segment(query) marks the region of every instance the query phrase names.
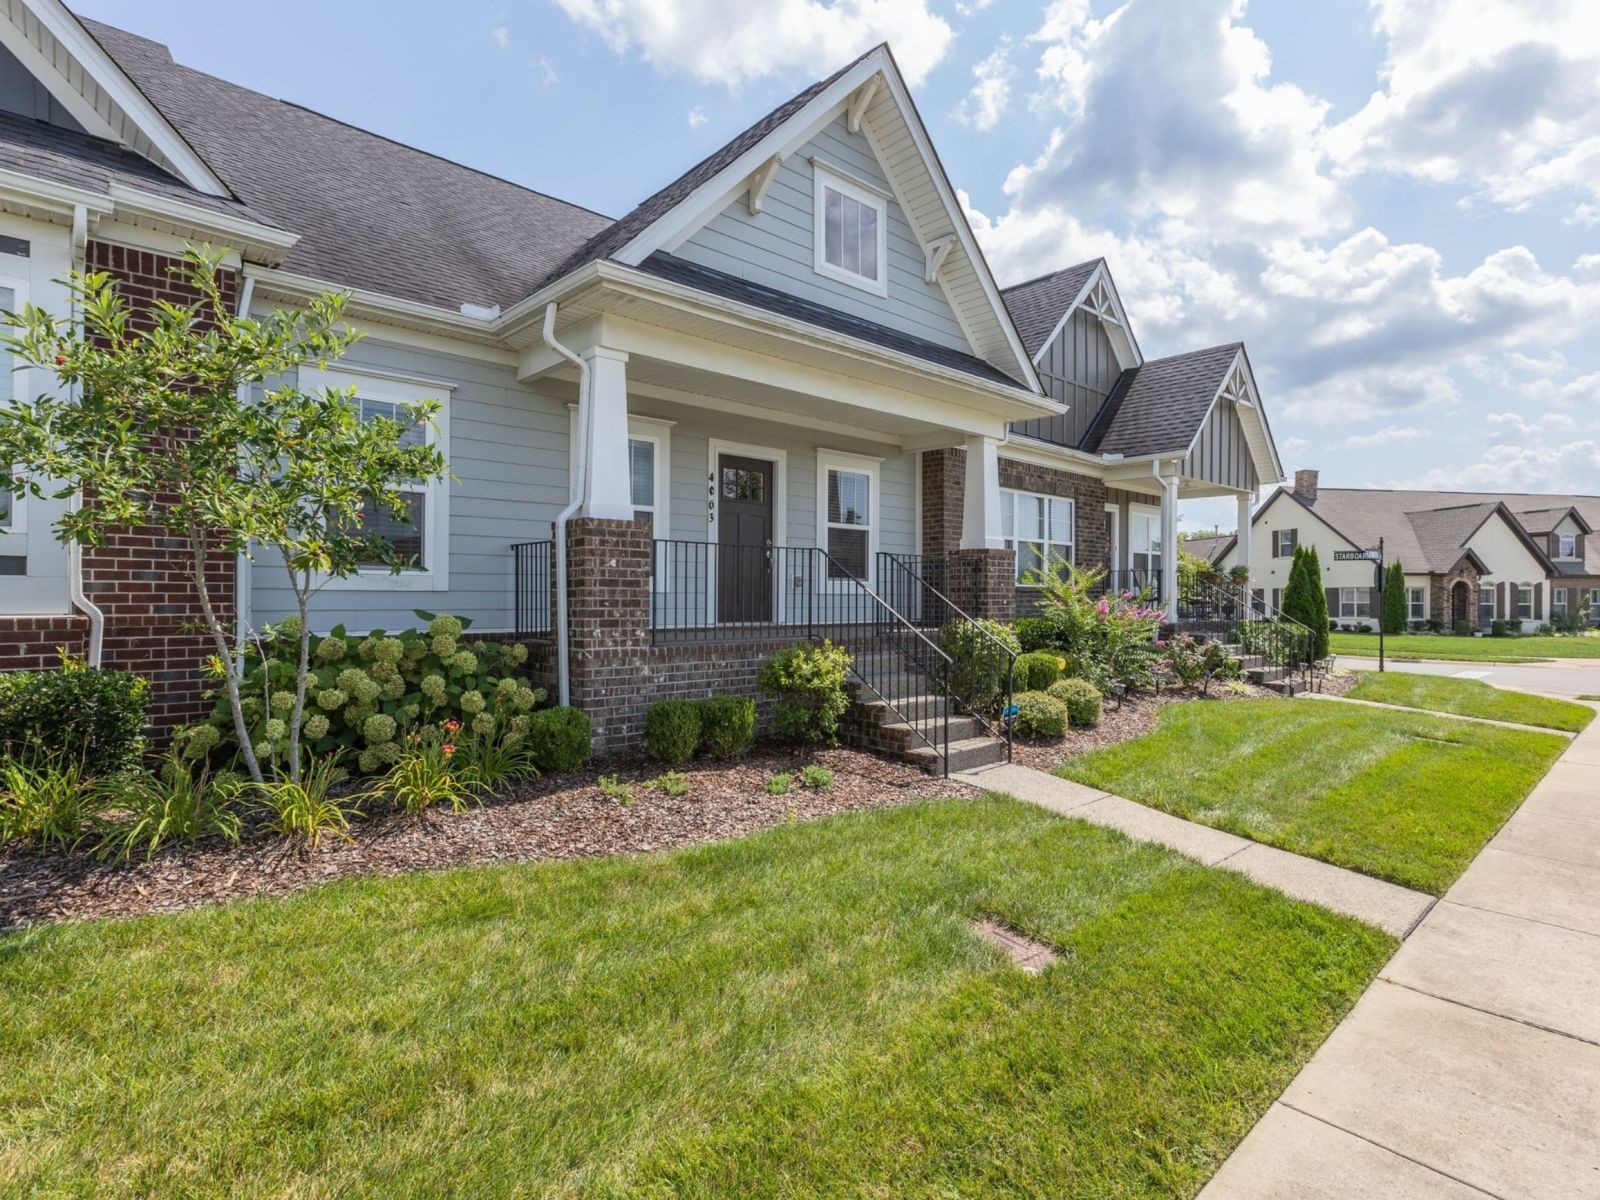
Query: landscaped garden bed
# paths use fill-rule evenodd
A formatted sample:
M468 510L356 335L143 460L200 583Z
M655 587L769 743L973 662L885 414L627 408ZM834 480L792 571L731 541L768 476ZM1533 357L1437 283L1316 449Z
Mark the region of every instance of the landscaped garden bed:
M125 922L72 922L0 938L1 1189L9 1194L627 1196L1073 1195L1165 1198L1196 1193L1353 1003L1395 946L1382 932L1148 845L1010 801L972 797L783 825L754 836L672 853L341 881L292 896ZM1057 951L1060 962L1028 975L973 929L985 917Z
M1067 761L1059 770L1064 776L1191 820L1437 895L1455 880L1568 745L1558 734L1507 729L1416 712L1387 711L1346 704L1280 700L1167 706L1148 736Z
M639 758L612 760L510 787L463 811L431 810L419 817L375 808L376 816L351 822L348 841L329 836L312 852L258 827L237 846L212 841L166 851L148 862L101 863L85 854L38 854L25 847L0 855L0 927L62 919L172 912L245 897L282 895L349 875L387 875L484 863L570 858L656 851L754 832L783 822L808 820L831 813L888 806L964 790L960 785L931 777L914 767L847 748L804 750L768 746L733 762L696 761L680 768L687 791L675 797L649 785L663 775L662 765ZM833 775L827 788L804 787L798 773L809 764L820 764ZM789 792L772 795L767 786L780 773L794 776ZM601 789L604 776L614 795Z

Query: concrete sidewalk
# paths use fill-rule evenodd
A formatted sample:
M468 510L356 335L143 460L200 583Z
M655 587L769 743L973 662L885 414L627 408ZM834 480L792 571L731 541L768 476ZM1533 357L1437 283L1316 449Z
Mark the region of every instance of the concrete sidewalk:
M1419 925L1357 1005L1201 1193L1202 1200L1498 1197L1567 1199L1600 1196L1600 725L1598 720L1580 735L1498 835Z

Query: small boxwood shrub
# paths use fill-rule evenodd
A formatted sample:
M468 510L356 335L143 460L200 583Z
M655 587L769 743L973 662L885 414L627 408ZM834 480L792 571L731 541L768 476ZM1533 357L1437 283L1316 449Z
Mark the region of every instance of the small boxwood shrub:
M1045 691L1060 678L1065 661L1058 653L1037 651L1018 655L1015 666L1015 690L1020 691Z
M1102 692L1091 683L1081 679L1070 678L1060 680L1048 687L1048 694L1065 704L1070 726L1086 728L1097 725L1102 715Z
M831 742L835 740L839 721L849 705L844 686L852 661L848 651L824 640L820 645L799 644L785 648L763 663L758 674L758 683L763 693L775 698L773 727L779 736L803 742Z
M1068 722L1068 711L1065 703L1045 692L1030 691L1021 693L1015 697L1016 710L1013 727L1015 734L1025 738L1047 738L1060 737L1065 733Z
M105 775L137 765L144 749L143 731L148 720L149 688L147 680L121 671L86 668L70 662L60 670L0 673L0 757L8 760L72 762L86 778Z
M575 770L589 760L592 746L592 723L585 713L570 707L553 707L528 714L525 736L535 766L541 773L548 773Z
M987 618L954 622L941 632L940 647L951 659L951 687L956 696L977 712L994 712L1004 697L1007 670L1011 656L1021 652L1017 634L1010 626ZM1002 652L1001 646L1010 651L1010 655Z
M653 758L674 766L689 762L701 742L701 716L699 707L692 701L684 699L666 699L651 705L647 711L644 726L644 738L647 750Z
M1022 651L1029 653L1039 651L1063 649L1064 643L1060 623L1048 617L1035 616L1021 618L1015 621L1013 626Z
M754 700L746 697L714 696L697 702L700 721L700 749L714 759L730 759L742 753L751 745L755 735L757 714Z

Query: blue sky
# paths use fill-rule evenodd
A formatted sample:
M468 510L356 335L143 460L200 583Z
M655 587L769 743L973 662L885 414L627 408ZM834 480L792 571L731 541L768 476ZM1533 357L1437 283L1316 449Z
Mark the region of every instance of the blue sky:
M877 40L889 40L1002 283L1102 254L1108 258L1147 357L1239 339L1248 345L1287 468L1319 466L1325 484L1600 491L1600 23L1587 0L1052 0L767 0L548 0L518 4L460 0L447 10L403 1L378 6L279 0L266 22L257 8L191 0L77 0L78 11L168 43L181 62L616 216L797 89ZM1195 506L1185 523L1231 522L1232 513Z

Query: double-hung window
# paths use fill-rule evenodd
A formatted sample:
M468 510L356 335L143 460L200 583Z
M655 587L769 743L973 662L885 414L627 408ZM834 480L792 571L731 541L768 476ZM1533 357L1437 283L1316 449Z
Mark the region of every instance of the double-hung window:
M1569 560L1577 558L1577 535L1564 533L1557 535L1557 550L1556 557L1562 559Z
M1496 591L1493 585L1481 584L1479 588L1478 607L1478 624L1485 627L1496 618Z
M1074 503L1071 499L1003 489L1001 496L1002 532L1005 547L1015 551L1015 578L1022 586L1037 586L1038 575L1045 572L1060 573L1063 564L1074 563Z
M1367 618L1371 617L1370 604L1371 589L1354 587L1339 588L1339 617L1344 618Z
M818 459L822 495L820 540L828 555L828 578L836 580L851 578L872 582L877 531L878 469L876 460L850 455L824 452Z
M1293 557L1297 544L1297 528L1273 530L1272 555L1275 558Z
M1408 588L1409 621L1423 621L1426 617L1426 588L1413 586Z
M1589 617L1590 621L1600 622L1600 587L1589 590L1588 597Z
M445 479L403 481L396 489L402 502L399 512L369 499L362 511L363 530L389 542L401 569L396 573L387 562L373 561L350 577L326 581L326 586L336 590L444 590L448 588L449 481ZM304 390L355 389L350 402L363 421L396 420L405 423L402 444L435 446L449 462L449 416L453 386L349 368L321 368L301 367L298 385ZM418 422L412 418L412 407L430 399L440 402L431 422Z
M1552 616L1565 616L1567 612L1568 596L1568 591L1565 587L1552 589L1551 598L1551 610Z
M1529 584L1517 584L1516 617L1522 620L1531 620L1533 616L1533 587Z
M820 274L881 295L887 294L886 271L887 198L876 191L833 172L818 162L815 167L815 268Z

